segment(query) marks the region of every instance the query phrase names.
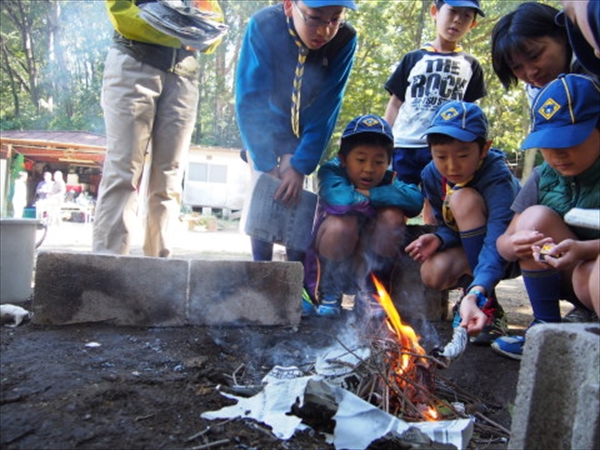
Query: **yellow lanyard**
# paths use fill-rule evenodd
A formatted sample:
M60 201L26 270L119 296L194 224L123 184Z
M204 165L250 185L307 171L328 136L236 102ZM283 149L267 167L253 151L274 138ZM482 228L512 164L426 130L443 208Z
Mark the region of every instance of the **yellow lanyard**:
M291 113L291 124L294 135L298 138L300 137L300 112L301 96L302 78L304 74L304 67L309 50L302 42L295 31L293 30L290 18L287 17L288 30L294 41L298 47L298 59L295 71L293 83Z

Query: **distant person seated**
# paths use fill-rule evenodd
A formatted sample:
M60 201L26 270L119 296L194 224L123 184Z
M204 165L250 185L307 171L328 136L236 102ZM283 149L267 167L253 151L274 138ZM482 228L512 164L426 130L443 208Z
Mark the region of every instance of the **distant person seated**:
M49 197L53 189L54 183L52 177L52 173L47 171L48 172L44 172L44 179L37 184L36 191L36 200L43 200Z

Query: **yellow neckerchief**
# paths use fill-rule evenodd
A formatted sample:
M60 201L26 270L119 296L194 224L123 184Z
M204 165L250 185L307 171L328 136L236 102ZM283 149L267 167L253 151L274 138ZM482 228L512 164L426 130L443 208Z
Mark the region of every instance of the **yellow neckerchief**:
M449 205L450 198L454 192L468 185L473 179L475 174L467 180L463 182L450 186L445 177L442 177L442 189L444 193L442 208L442 213L443 219L446 225L450 228L456 231L459 231L458 227ZM477 169L475 173L479 170L485 160L481 159L478 165Z
M304 67L309 50L303 43L292 26L291 19L287 17L288 30L294 41L298 47L298 59L294 75L292 95L291 116L291 124L294 135L298 138L300 137L300 112L301 96L302 78L304 74Z
M432 43L426 43L420 48L423 50L434 53L440 53L440 51L434 47ZM463 50L461 46L460 45L456 45L458 46L452 51L455 52L462 52Z

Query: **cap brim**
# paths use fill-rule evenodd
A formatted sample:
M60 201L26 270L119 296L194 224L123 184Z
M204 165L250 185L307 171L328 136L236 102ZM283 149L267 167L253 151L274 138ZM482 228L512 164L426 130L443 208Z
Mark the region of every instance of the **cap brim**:
M302 0L305 5L311 8L318 8L332 6L340 6L354 10L358 10L358 6L356 5L355 1L349 0L340 0L336 1L328 0L330 1L324 0Z
M464 142L471 142L475 140L480 137L476 134L466 130L454 127L448 126L433 126L435 127L428 128L422 137L425 137L430 134L444 134Z
M596 127L598 120L594 118L590 120L576 124L572 124L561 127L545 127L544 129L530 133L523 142L521 146L522 151L534 148L545 148L556 149L573 147L578 145L585 141Z
M361 134L367 134L367 133L385 137L389 140L389 142L393 144L394 141L393 136L391 136L385 133L379 131L369 130L362 130L360 131L355 131L347 133L342 135L341 139L343 139Z
M446 2L452 6L457 7L462 7L475 9L477 12L481 17L485 17L485 13L478 7L473 4L473 2L469 1L452 0L451 2Z

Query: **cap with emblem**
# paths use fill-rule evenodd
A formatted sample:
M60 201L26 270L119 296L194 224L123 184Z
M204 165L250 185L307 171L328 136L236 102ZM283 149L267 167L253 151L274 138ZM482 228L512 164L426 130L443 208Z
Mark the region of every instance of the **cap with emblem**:
M479 138L488 139L488 120L482 109L477 105L473 103L460 101L449 101L440 106L434 115L424 135L435 134L442 134L447 135L464 142L471 142Z
M355 118L347 125L342 135L342 139L362 133L375 133L383 135L388 138L390 142L393 142L393 133L391 128L387 121L380 117L375 115L363 115Z
M562 75L542 88L533 101L530 113L531 126L530 133L521 145L521 150L526 150L532 148L566 148L576 146L585 141L600 122L600 86L587 76L575 74Z

